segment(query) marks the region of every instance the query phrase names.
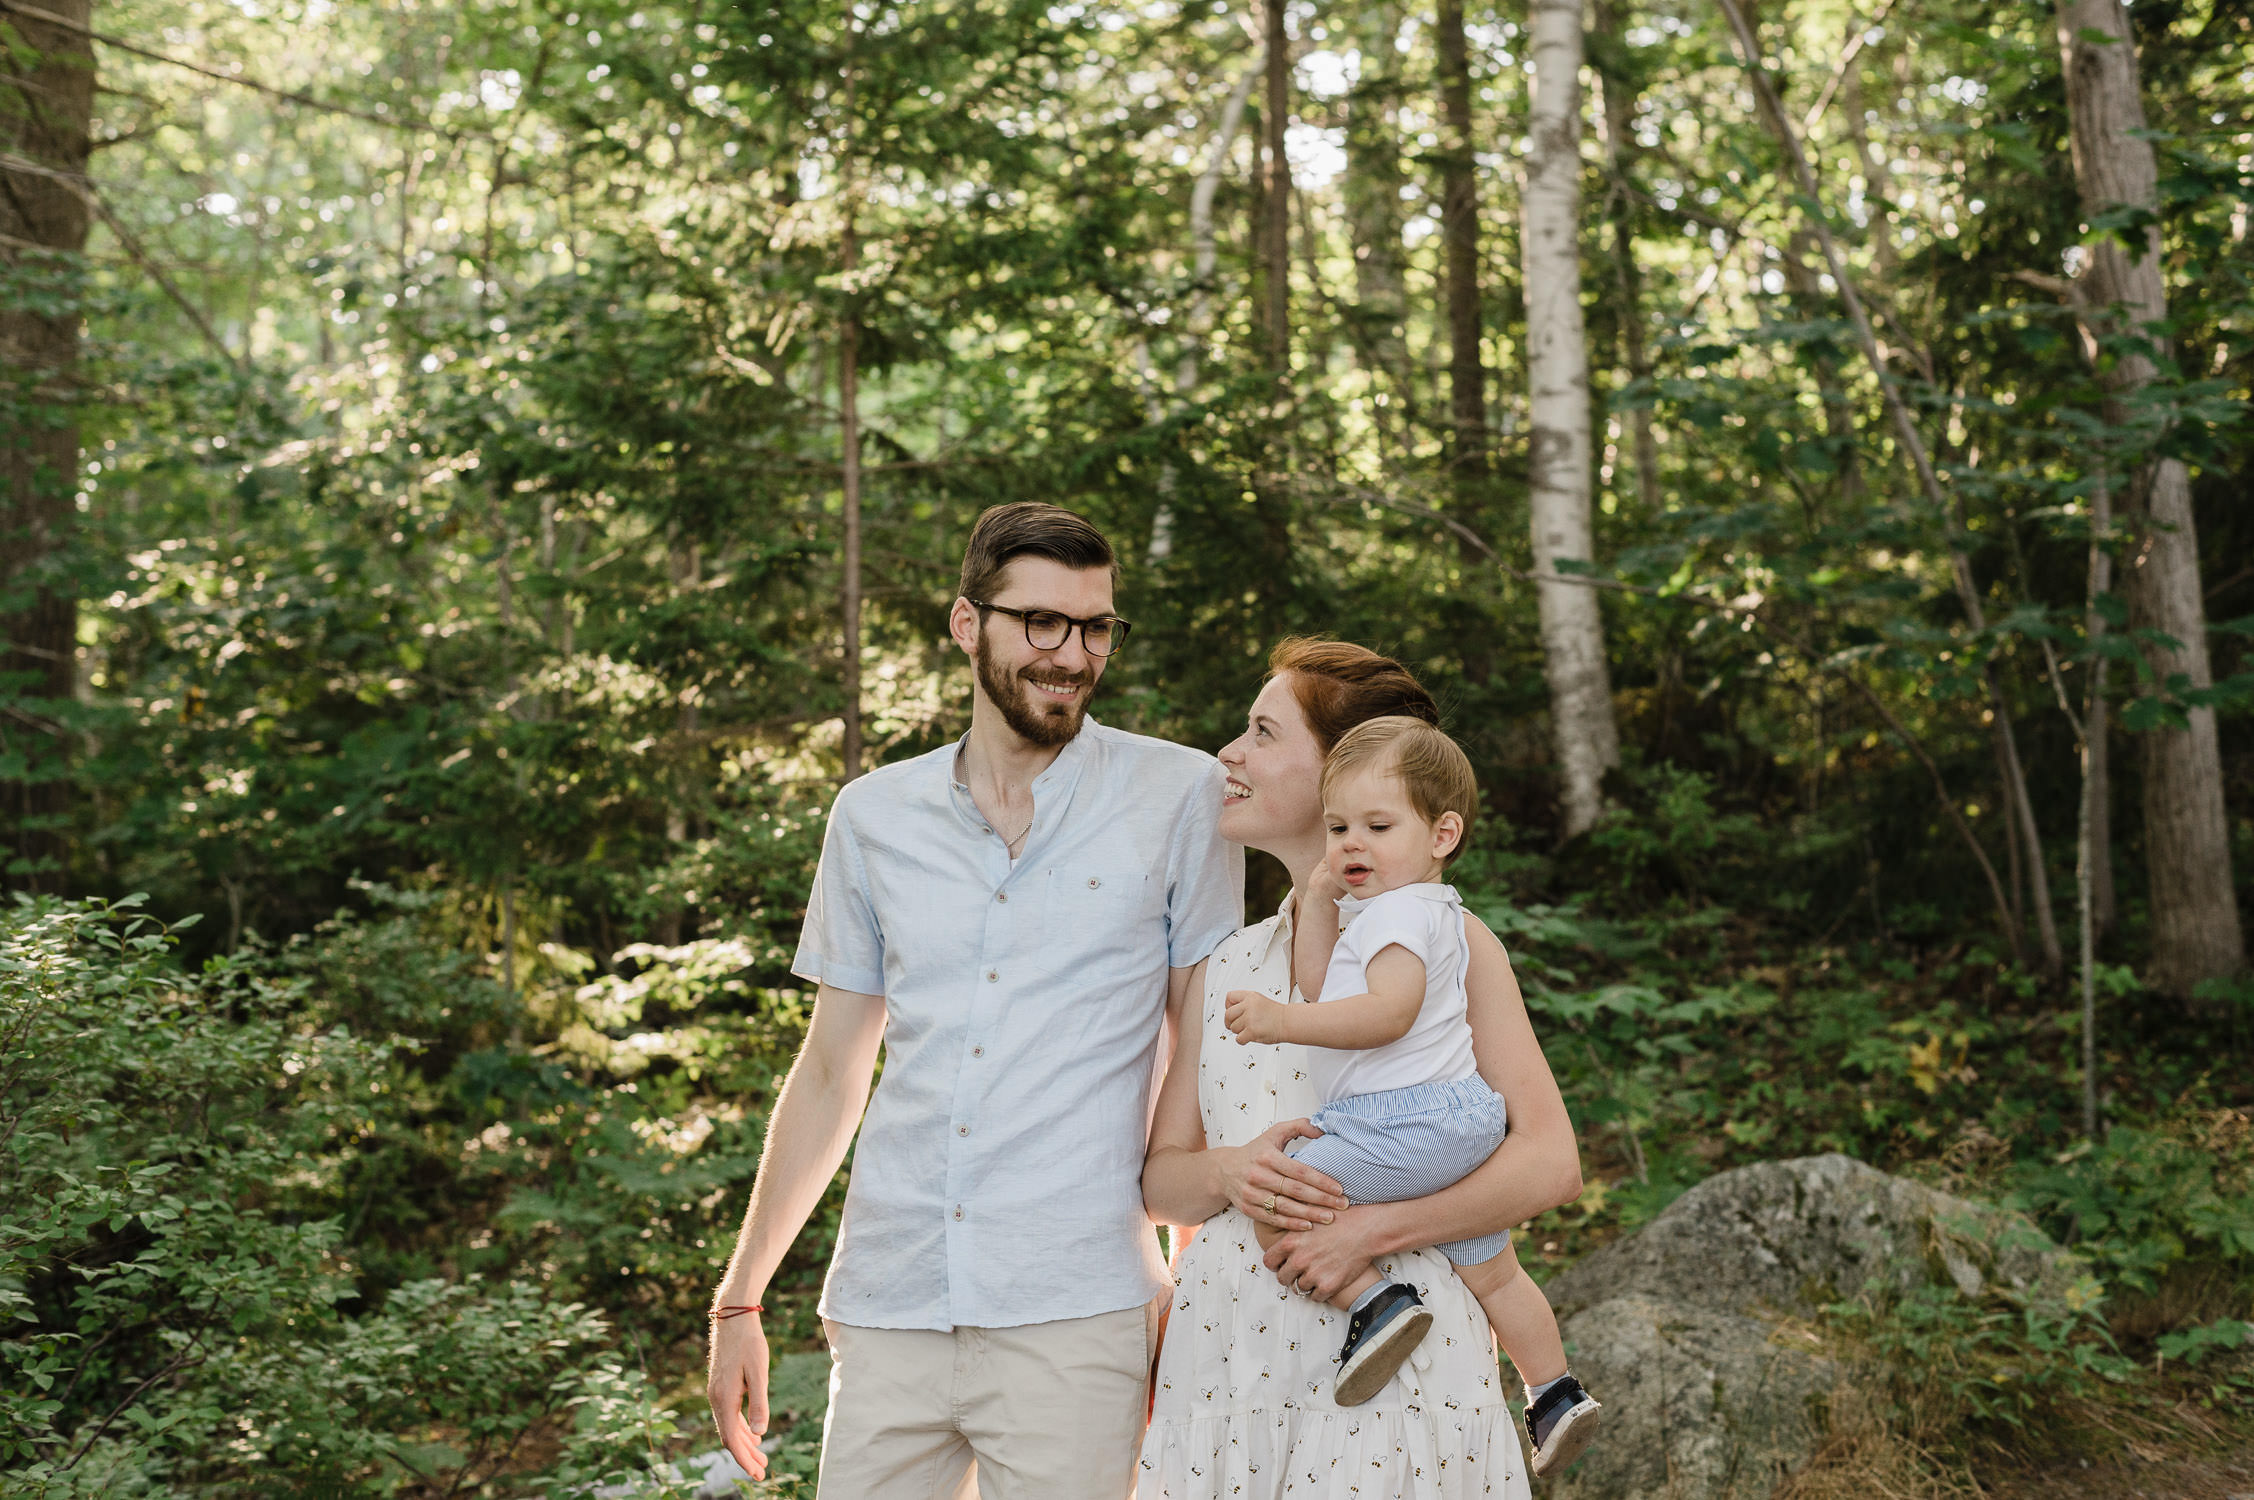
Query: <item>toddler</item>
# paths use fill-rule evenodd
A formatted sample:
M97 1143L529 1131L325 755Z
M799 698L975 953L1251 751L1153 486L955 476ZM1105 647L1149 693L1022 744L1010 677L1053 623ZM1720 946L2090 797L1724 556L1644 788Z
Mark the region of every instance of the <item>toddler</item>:
M1477 1073L1466 1009L1467 947L1461 901L1443 876L1463 845L1476 810L1477 786L1468 759L1449 736L1417 718L1383 716L1342 736L1325 765L1321 786L1329 869L1354 893L1338 901L1344 924L1317 1004L1283 1004L1246 989L1226 996L1226 1024L1240 1043L1295 1043L1309 1048L1306 1066L1324 1102L1311 1121L1324 1134L1295 1143L1295 1158L1338 1180L1350 1201L1394 1201L1425 1196L1457 1181L1486 1160L1505 1135L1506 1106ZM1538 1476L1571 1463L1590 1442L1599 1405L1569 1372L1555 1319L1543 1294L1518 1265L1507 1231L1438 1247L1482 1304L1498 1340L1527 1384L1526 1421ZM1376 1396L1411 1354L1433 1321L1413 1287L1384 1279L1372 1264L1332 1300L1349 1318L1334 1389L1340 1405L1358 1405ZM1261 1225L1263 1245L1281 1232Z

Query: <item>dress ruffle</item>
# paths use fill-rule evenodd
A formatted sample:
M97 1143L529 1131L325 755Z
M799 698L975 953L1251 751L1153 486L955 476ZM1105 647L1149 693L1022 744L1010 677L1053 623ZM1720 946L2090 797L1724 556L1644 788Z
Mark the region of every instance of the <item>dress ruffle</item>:
M1510 1411L1501 1405L1449 1414L1446 1421L1428 1422L1419 1408L1252 1412L1154 1425L1144 1451L1138 1500L1174 1497L1306 1496L1439 1497L1443 1500L1467 1500L1506 1492L1486 1455L1512 1443Z
M1387 1275L1414 1284L1435 1313L1434 1327L1416 1356L1375 1401L1341 1409L1331 1395L1333 1356L1344 1335L1344 1315L1283 1288L1264 1267L1250 1221L1232 1210L1209 1222L1179 1258L1151 1424L1142 1452L1136 1500L1249 1500L1285 1496L1375 1496L1451 1500L1528 1494L1515 1427L1484 1315L1445 1260L1432 1251L1415 1252L1381 1264Z

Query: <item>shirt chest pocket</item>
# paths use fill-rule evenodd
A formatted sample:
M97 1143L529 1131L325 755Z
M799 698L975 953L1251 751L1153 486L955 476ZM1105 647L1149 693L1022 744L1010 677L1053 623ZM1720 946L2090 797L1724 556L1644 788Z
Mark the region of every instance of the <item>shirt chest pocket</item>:
M1068 936L1072 947L1118 942L1128 944L1142 940L1141 925L1163 917L1163 881L1143 869L1100 862L1058 865L1045 871L1045 912L1059 935Z

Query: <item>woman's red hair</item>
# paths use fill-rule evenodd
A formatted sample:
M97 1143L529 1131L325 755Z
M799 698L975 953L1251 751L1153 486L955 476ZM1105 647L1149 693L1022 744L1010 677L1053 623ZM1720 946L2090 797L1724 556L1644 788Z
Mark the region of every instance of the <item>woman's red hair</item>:
M1350 642L1293 636L1276 644L1269 661L1269 678L1291 673L1290 685L1306 719L1326 755L1348 731L1369 720L1390 715L1409 716L1437 726L1440 714L1431 695L1400 662Z

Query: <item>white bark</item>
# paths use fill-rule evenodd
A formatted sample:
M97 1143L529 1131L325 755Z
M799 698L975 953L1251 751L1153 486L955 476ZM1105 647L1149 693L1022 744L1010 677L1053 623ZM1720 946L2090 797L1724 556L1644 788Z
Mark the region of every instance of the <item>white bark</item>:
M1190 225L1193 248L1191 294L1184 339L1175 374L1175 392L1179 401L1188 401L1199 379L1201 359L1214 324L1213 285L1217 262L1217 243L1213 220L1214 201L1237 136L1252 89L1263 75L1264 56L1254 57L1223 104L1203 168L1193 188L1190 206ZM1163 562L1172 555L1174 474L1170 467L1161 467L1158 475L1159 499L1146 556L1151 563ZM1137 342L1138 368L1143 378L1147 416L1154 427L1165 421L1166 413L1151 375L1147 342Z
M2244 936L2234 894L2217 730L2212 708L2196 708L2184 730L2159 729L2140 735L2155 985L2182 994L2201 980L2231 974L2245 962ZM2157 169L2142 106L2137 54L2121 0L2058 0L2057 13L2076 174L2085 220L2123 206L2156 208ZM2123 520L2134 540L2124 579L2133 624L2171 636L2180 647L2145 646L2145 661L2162 682L2181 673L2197 689L2213 683L2188 473L2180 460L2149 459L2130 476ZM2132 256L2115 238L2088 245L2081 277L2093 318L2130 331L2168 317L2157 226L2147 227L2140 252ZM2128 416L2127 399L2154 378L2155 363L2141 354L2127 354L2105 372L2111 421Z
M1194 390L1205 343L1210 336L1214 319L1212 285L1217 263L1217 246L1212 207L1239 131L1251 91L1264 75L1264 53L1246 67L1222 108L1204 166L1191 194L1190 219L1194 256L1191 304L1187 321L1188 338L1176 372L1176 392L1185 398Z
M1581 0L1532 0L1531 55L1535 71L1522 229L1530 385L1530 518L1540 624L1567 836L1586 831L1602 812L1602 776L1620 762L1598 590L1557 575L1558 562L1593 564L1591 419L1579 262Z

